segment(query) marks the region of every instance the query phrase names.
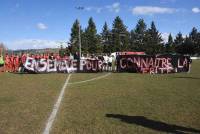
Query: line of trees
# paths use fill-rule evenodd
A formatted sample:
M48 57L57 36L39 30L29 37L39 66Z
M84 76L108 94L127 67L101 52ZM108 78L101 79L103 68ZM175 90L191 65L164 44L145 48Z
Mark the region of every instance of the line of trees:
M149 29L143 19L138 20L137 24L136 24L135 28L130 31L127 30L127 26L124 24L122 19L118 15L114 20L112 25L112 29L109 28L106 22L103 27L101 33L97 33L96 24L91 16L88 21L88 25L85 29L81 29L81 36L82 52L91 54L96 53L110 53L120 51L143 51L149 54L177 53L179 54L200 55L200 32L194 27L189 34L185 38L180 31L176 36L174 40L171 34L169 34L168 41L166 42L163 41L161 34L156 27L154 22L152 21ZM71 33L69 49L72 53L78 52L79 46L79 42L78 38L79 34L79 26L80 24L78 20L75 20L71 29Z

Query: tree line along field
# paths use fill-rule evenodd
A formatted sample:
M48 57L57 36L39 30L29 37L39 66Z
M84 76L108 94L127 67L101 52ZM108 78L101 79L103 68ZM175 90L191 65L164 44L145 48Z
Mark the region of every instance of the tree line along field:
M176 133L180 132L189 133L200 133L200 91L199 93L200 87L200 61L197 60L192 62L192 68L190 73L164 74L155 75L127 73L112 73L104 78L83 83L73 84L68 84L66 91L51 132L52 133L89 134L98 133L103 134L114 133L118 134L125 133ZM0 73L0 131L1 134L8 133L8 134L15 133L23 134L40 133L44 130L45 124L52 110L54 104L56 100L68 74L22 74ZM104 73L74 73L70 79L70 83L82 81L105 75Z
M139 19L136 24L130 27L127 27L123 20L118 16L113 20L112 24L104 23L101 31L97 32L95 21L91 16L88 21L88 25L84 28L82 27L80 28L81 24L78 20L75 20L72 26L71 30L69 46L65 50L61 45L60 55L64 55L66 53L74 53L79 52L79 27L80 29L81 43L82 49L83 54L107 53L127 51L135 51L144 52L151 55L158 54L162 54L171 53L195 55L200 55L200 31L195 27L191 28L191 32L185 36L180 32L175 35L170 33L167 39L163 38L162 33L157 29L156 25L160 25L153 21L148 25L143 19Z

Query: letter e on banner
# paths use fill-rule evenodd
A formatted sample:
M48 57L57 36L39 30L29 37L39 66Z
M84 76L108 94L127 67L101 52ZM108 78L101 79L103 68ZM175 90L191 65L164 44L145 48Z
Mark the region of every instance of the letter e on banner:
M24 65L26 69L31 71L35 71L34 68L35 63L35 59L30 57L27 57L26 61Z
M47 68L47 72L56 72L57 71L56 66L56 60L52 60L48 59L47 61L48 65Z

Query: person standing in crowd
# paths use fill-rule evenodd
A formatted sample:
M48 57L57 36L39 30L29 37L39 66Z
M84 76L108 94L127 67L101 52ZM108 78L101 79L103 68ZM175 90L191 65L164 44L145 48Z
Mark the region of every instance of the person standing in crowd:
M192 60L190 56L189 60L189 64L188 73L192 72L191 71L191 68Z
M53 53L51 53L48 58L48 59L53 60L55 59Z
M19 64L19 56L17 55L15 55L14 60L14 72L18 72Z
M112 71L115 72L116 70L116 57L115 59L114 55L112 55Z
M77 60L79 60L79 55L77 51L74 55L74 59Z
M0 67L1 69L0 70L3 71L2 67L4 66L4 62L3 55L0 55Z
M14 72L15 70L15 56L12 54L10 58L11 62L11 72Z
M5 61L5 72L10 72L11 67L11 63L10 58L8 54L6 54Z
M20 67L19 71L20 69L20 72L24 72L25 70L24 65L26 61L28 55L26 53L22 53L21 58Z
M111 54L108 58L108 71L112 71L112 57Z
M59 54L57 53L55 57L56 57L56 60L60 60L61 58Z
M107 53L104 57L103 55L104 62L103 60L103 69L104 71L108 71L108 58Z
M118 52L116 54L116 60L117 72L121 71L120 70L120 56Z
M22 63L23 64L25 64L27 56L27 54L23 53L21 57Z
M35 55L35 60L38 61L40 60L40 55L38 54Z

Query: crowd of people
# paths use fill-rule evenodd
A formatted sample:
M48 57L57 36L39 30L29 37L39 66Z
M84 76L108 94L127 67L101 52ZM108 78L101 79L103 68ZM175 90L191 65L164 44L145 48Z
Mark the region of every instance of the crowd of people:
M4 66L4 72L17 72L22 71L19 69L22 69L26 61L26 58L29 57L36 59L34 60L47 59L53 59L57 58L58 59L60 58L59 54L35 54L21 53L23 54L18 55L20 54L6 54L4 58L1 54L0 62L1 66Z
M79 55L75 54L73 55L69 54L71 55L61 57L58 53L53 53L35 54L24 53L20 54L5 54L4 58L1 54L0 59L0 67L4 67L3 71L6 72L23 72L24 70L24 65L26 61L27 57L29 57L33 58L37 61L41 60L39 59L61 60L80 60ZM103 63L103 71L115 71L116 69L116 60L115 56L106 54L102 55L92 55L86 54L88 55L83 55L81 58L81 60L101 60Z

